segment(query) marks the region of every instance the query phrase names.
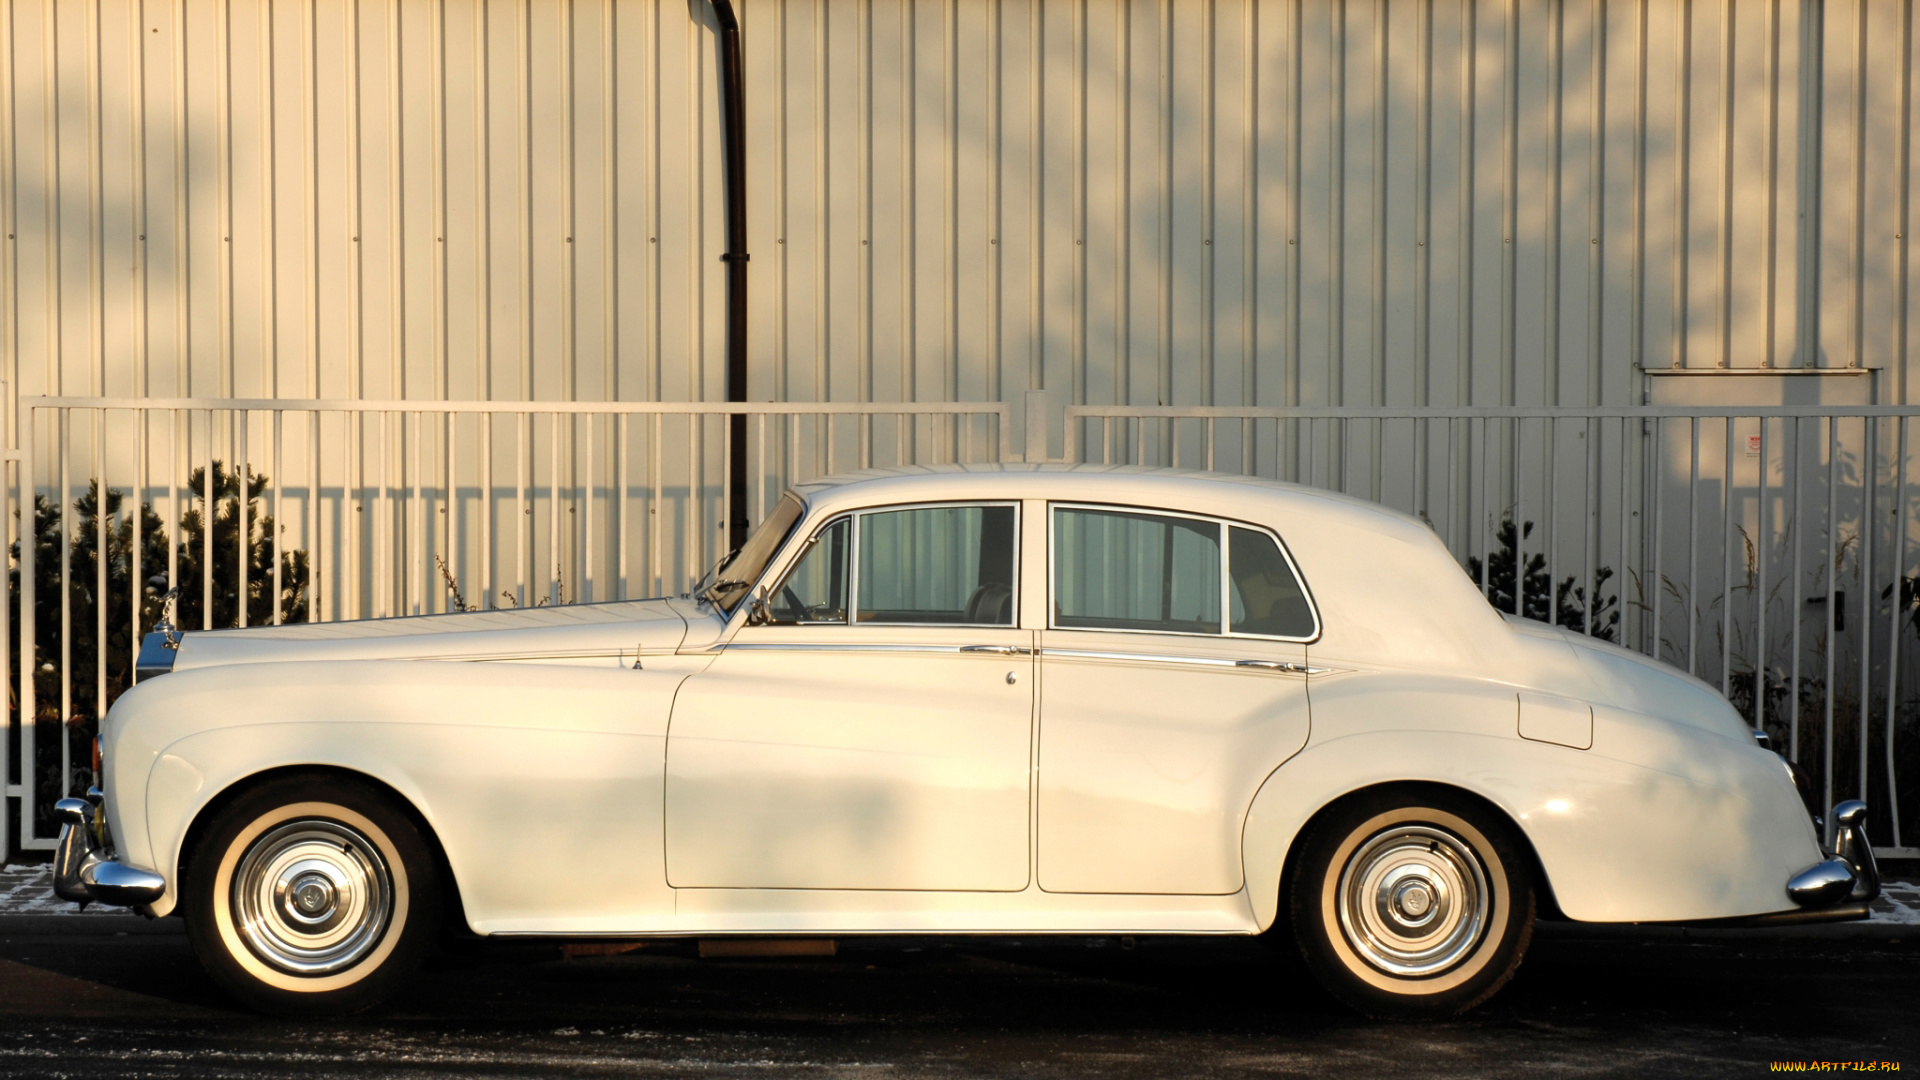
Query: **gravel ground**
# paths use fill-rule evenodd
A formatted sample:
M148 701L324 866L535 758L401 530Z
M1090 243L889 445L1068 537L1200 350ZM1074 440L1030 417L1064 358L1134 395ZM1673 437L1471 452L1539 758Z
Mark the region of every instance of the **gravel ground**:
M1869 923L1753 931L1542 925L1519 976L1489 1003L1460 1021L1428 1024L1376 1023L1327 1000L1292 958L1248 939L851 939L830 959L702 960L691 943L671 943L622 955L568 959L556 945L473 943L439 955L394 1002L362 1016L312 1024L268 1019L235 1008L200 971L177 920L148 921L123 915L18 914L46 910L32 870L0 870L0 892L15 914L0 914L0 1076L303 1077L796 1076L1161 1078L1329 1075L1646 1077L1753 1076L1780 1062L1920 1062L1920 888L1900 883Z

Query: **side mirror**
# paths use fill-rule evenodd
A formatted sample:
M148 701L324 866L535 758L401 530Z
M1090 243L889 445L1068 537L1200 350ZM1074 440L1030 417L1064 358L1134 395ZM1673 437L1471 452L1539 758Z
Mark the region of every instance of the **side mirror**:
M772 619L766 599L764 595L756 593L748 601L749 606L746 624L750 626L765 625L771 623Z

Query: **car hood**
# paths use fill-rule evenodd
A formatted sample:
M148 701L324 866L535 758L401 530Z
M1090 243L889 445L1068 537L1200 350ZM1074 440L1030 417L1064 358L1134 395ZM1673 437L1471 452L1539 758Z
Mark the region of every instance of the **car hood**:
M698 617L694 605L676 598L497 610L437 615L193 632L183 635L172 670L239 664L297 661L382 659L513 660L627 656L675 652L685 638L689 616Z
M1570 648L1593 689L1591 693L1596 702L1661 720L1696 727L1746 744L1752 740L1747 724L1715 687L1667 664L1607 642L1539 622L1508 617L1508 624L1521 636L1563 642ZM1570 687L1567 691L1574 696L1589 696Z

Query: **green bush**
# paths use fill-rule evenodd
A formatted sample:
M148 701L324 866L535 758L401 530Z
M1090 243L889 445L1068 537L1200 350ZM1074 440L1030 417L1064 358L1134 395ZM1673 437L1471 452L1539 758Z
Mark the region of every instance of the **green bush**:
M44 836L52 831L50 803L64 790L90 784L91 743L100 717L131 684L140 641L161 615L171 543L164 522L148 502L140 504L139 581L135 582L133 521L122 491L108 487L105 494L105 591L100 593L101 494L97 480L73 504L67 517L69 550L63 574L60 510L54 499L35 494L32 526L22 529L35 554L35 723L37 734L37 831ZM206 469L194 469L186 489L193 504L183 516L178 554L178 626L185 630L236 626L240 528L239 479L213 462L212 513L207 513ZM275 601L272 586L274 520L258 506L269 484L266 477L249 472L247 486L248 624L271 623ZM283 622L305 622L308 616L308 556L304 550L282 550L280 605ZM8 706L13 721L21 722L18 688L21 584L20 542L10 547L9 613L15 632L9 637ZM211 521L213 600L211 621L203 624L204 542ZM61 782L57 731L68 739L75 774ZM63 656L61 606L64 591L70 620L67 651ZM97 601L105 599L106 637L100 639ZM70 701L62 702L62 665L70 672ZM132 606L136 591L140 599L137 620Z
M1487 554L1485 588L1489 601L1498 610L1541 622L1553 622L1555 598L1558 604L1558 626L1575 631L1588 631L1588 590L1572 575L1555 584L1547 570L1545 554L1536 552L1526 559L1524 569L1519 566L1519 540L1530 535L1535 523L1528 521L1516 526L1511 518L1504 518L1495 534L1499 547ZM1617 596L1597 596L1599 588L1614 577L1610 567L1598 567L1592 584L1597 597L1591 606L1591 636L1604 641L1616 642L1620 617ZM1480 558L1469 556L1467 571L1476 585L1483 585L1483 570Z

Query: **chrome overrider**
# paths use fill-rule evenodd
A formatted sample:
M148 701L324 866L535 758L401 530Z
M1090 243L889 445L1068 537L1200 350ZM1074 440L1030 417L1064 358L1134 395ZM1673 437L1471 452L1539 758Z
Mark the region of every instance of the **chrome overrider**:
M90 902L139 908L160 899L167 883L159 875L130 867L117 861L113 856L102 807L103 797L98 787L88 789L86 798L63 798L55 804L55 813L63 822L55 855L54 892L62 899L79 903L83 908Z
M1847 800L1836 805L1828 816L1825 848L1831 854L1827 859L1798 873L1787 882L1786 891L1792 900L1807 912L1844 905L1863 911L1858 917L1864 917L1864 905L1880 894L1880 880L1872 848L1866 833L1867 805L1859 800Z

